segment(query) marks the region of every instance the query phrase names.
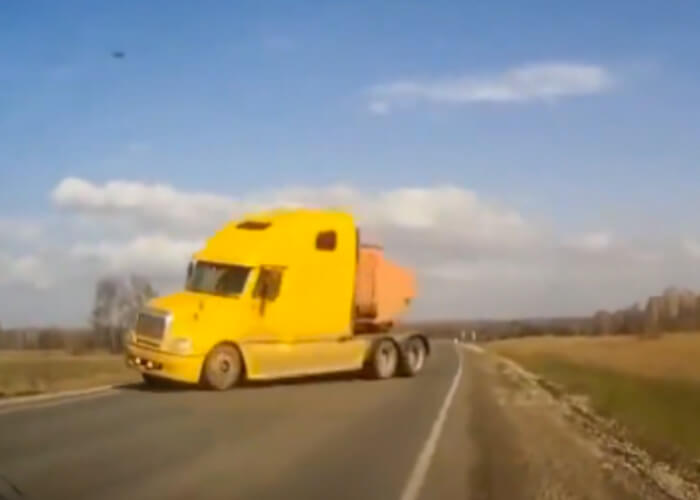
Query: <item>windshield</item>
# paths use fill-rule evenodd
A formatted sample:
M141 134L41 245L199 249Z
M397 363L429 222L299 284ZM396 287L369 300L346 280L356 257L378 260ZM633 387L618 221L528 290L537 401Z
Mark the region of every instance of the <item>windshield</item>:
M229 296L234 295L239 295L243 290L251 268L243 266L218 264L205 262L197 262L194 266L188 278L186 288L189 291L219 295Z

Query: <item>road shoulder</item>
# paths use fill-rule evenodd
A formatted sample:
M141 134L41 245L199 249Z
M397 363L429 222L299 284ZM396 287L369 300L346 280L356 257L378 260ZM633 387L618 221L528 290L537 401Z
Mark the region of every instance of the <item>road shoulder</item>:
M466 498L471 500L564 499L629 500L641 498L654 500L668 497L633 471L614 461L598 443L574 422L554 397L537 384L530 384L517 371L517 367L510 366L487 354L464 349L462 384L448 419L427 479L423 498Z

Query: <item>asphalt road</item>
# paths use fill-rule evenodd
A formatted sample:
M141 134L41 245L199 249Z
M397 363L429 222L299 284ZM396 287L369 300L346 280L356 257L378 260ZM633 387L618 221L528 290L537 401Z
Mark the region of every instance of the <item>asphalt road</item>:
M418 378L372 381L340 377L255 385L221 393L186 390L149 391L140 386L91 394L79 399L39 401L28 406L0 405L0 474L10 479L24 494L24 499L229 499L496 500L619 500L671 498L634 474L633 469L573 425L571 419L545 391L525 383L494 358L446 342L434 344L434 354ZM9 491L0 480L0 499Z
M453 344L438 344L423 373L416 378L369 381L344 377L251 386L223 393L189 390L147 391L140 385L78 400L8 410L0 408L0 473L10 479L29 499L147 499L163 498L292 499L400 499L412 476L416 464L458 370L459 356ZM435 498L430 492L430 469L420 491L423 498ZM413 493L424 482L413 480ZM441 464L452 469L456 462Z

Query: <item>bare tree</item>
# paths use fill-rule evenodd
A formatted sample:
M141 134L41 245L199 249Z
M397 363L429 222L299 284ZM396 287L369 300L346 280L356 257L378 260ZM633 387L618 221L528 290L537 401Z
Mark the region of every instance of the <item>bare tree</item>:
M645 313L642 307L637 302L622 310L623 312L623 322L618 333L637 334L641 333L644 329Z
M114 352L121 351L123 335L135 322L139 309L151 298L158 295L146 277L132 275L127 278L121 277L103 277L96 283L95 300L91 317L91 321L98 344L108 348Z
M678 329L682 331L691 331L697 328L696 315L696 307L697 297L695 293L689 290L683 290L680 299L680 307L677 325Z
M613 318L612 314L608 311L603 310L599 310L594 314L593 319L593 328L594 334L601 335L608 335L613 333Z
M661 313L663 318L667 320L666 323L669 328L672 328L672 324L677 318L680 312L681 292L677 287L668 287L663 292L662 296Z
M645 315L644 334L651 336L658 335L662 328L661 322L662 318L663 302L663 297L657 296L653 296L648 299L645 311Z

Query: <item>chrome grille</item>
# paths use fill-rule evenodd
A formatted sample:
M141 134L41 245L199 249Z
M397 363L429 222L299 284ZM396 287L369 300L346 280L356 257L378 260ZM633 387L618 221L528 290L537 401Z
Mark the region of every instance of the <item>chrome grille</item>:
M166 327L166 317L162 315L158 315L147 312L140 312L137 319L135 330L137 337L145 337L149 339L160 340L163 338Z

